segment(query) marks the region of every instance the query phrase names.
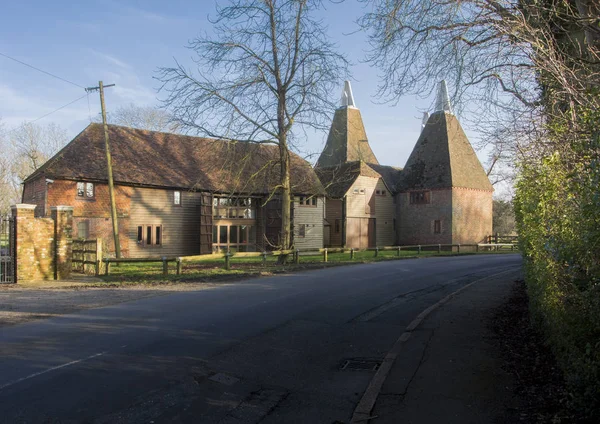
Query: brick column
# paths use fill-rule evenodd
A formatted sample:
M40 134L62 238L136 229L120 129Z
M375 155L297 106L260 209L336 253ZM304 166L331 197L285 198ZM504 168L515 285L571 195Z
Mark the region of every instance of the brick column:
M69 206L52 206L50 209L52 218L54 222L54 279L59 280L68 278L71 272L72 258L72 244L73 222L73 207Z
M13 252L14 270L15 282L29 280L48 279L52 279L52 270L53 238L51 228L52 222L48 219L38 219L34 218L34 212L36 205L30 204L19 204L11 206L12 215L15 221L15 230Z

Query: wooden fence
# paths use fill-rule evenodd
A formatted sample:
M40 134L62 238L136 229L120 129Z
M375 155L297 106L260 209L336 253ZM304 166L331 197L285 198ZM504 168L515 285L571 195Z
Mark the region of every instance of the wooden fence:
M498 234L487 236L487 243L490 244L506 244L511 243L516 244L518 241L518 236L508 235L501 235L497 233Z
M102 271L102 238L96 239L83 239L73 240L72 261L72 271L92 275L99 275Z
M517 245L510 243L482 243L478 244L441 244L419 245L393 246L378 247L365 249L343 248L299 249L284 251L260 252L215 253L206 255L200 255L177 257L131 258L103 258L105 275L110 275L110 264L127 263L162 263L163 275L168 275L168 264L176 262L176 275L183 274L183 264L201 260L224 259L224 268L227 270L231 269L231 258L254 258L258 257L262 258L262 265L266 267L267 257L286 255L291 257L291 261L295 264L299 264L301 256L322 256L323 262L328 262L328 254L333 253L348 253L350 261L354 259L357 252L373 252L373 256L378 257L382 251L395 251L398 257L404 252L409 251L419 255L425 252L434 251L438 253L447 252L461 253L508 250L513 251L517 250Z

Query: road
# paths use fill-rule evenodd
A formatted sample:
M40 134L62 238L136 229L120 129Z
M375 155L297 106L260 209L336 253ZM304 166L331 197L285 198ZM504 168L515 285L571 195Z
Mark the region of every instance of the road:
M424 309L464 285L489 275L521 267L520 255L504 254L402 260L324 269L243 281L208 290L178 293L89 310L74 314L0 329L0 423L139 423L183 422L206 423L347 423L374 373L369 367L383 358L409 322Z

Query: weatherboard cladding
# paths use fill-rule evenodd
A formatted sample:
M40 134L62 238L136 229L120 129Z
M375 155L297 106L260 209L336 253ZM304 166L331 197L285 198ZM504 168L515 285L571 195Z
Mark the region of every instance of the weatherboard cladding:
M229 193L267 194L277 185L280 169L278 158L279 152L277 146L253 143L233 142L142 130L112 125L108 125L114 178L116 184L171 188ZM47 178L100 181L106 181L106 165L103 127L99 124L90 124L56 155L29 177L26 181L34 180L39 174ZM292 192L299 194L324 194L323 188L309 163L292 153L291 158L291 174Z
M432 189L458 187L470 188L487 191L494 191L482 166L455 115L443 112L436 112L430 116L402 172L398 186L399 192L414 189Z
M342 198L348 191L358 177L362 176L376 178L381 178L387 187L387 191L392 192L398 183L401 172L401 169L393 167L376 164L366 163L362 161L355 161L327 167L317 167L315 170L323 185L329 197L336 198Z

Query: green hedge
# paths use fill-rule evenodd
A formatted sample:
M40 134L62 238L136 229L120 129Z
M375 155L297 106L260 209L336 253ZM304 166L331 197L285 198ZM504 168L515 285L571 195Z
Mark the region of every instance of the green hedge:
M600 146L598 134L590 133L581 140L565 142L552 153L536 160L530 160L522 165L515 200L515 211L522 252L525 258L526 278L533 320L543 329L564 372L573 397L574 405L591 417L600 417L600 162ZM590 122L600 123L598 116Z

